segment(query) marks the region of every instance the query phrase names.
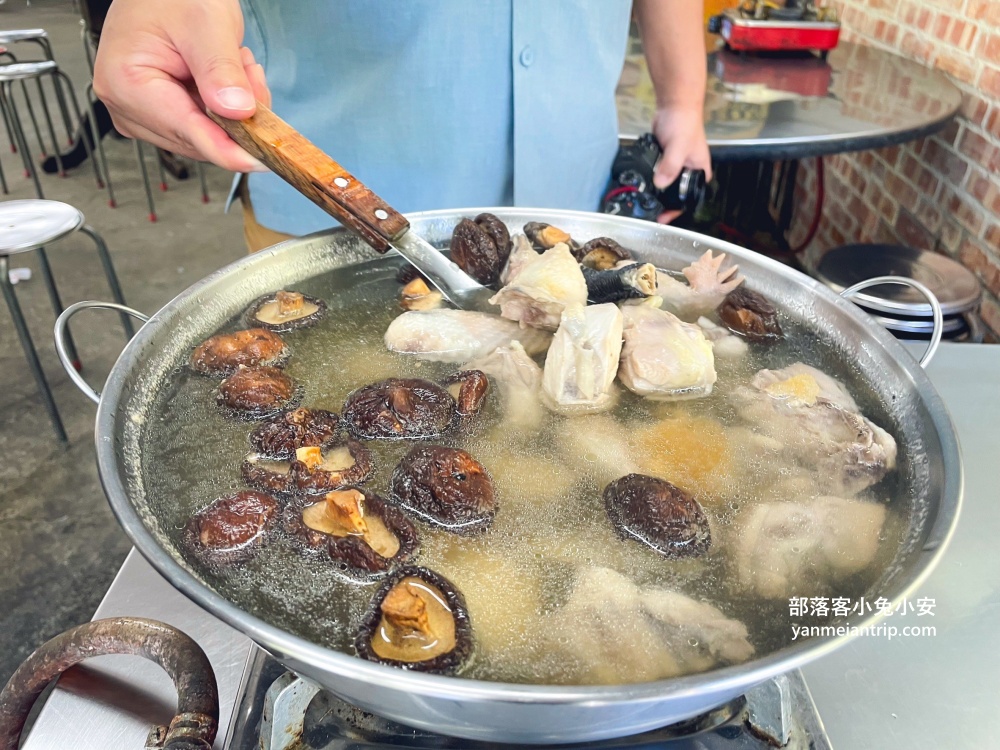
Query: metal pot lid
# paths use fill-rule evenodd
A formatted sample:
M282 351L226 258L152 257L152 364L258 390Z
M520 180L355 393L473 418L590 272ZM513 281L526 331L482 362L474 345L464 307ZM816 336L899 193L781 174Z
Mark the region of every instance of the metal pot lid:
M961 314L975 308L980 302L981 288L974 274L955 261L943 255L902 246L874 244L853 244L831 249L814 263L809 263L815 276L828 286L838 292L858 282L878 276L898 276L912 278L924 284L937 296L944 314L949 315ZM928 317L932 315L931 307L915 289L897 285L878 285L856 295L855 301L864 307L877 311L915 317Z
M904 320L884 317L876 314L872 314L873 319L889 331L915 333L930 335L933 331L933 321L917 320ZM964 318L960 317L945 318L942 328L942 336L948 336L968 329L968 325Z

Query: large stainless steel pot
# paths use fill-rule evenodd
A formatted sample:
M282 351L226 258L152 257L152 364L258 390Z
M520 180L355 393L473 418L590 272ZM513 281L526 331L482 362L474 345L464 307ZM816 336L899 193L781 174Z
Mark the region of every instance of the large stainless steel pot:
M120 356L98 401L96 440L100 476L114 513L138 549L167 580L198 604L247 635L289 667L360 707L410 725L466 738L517 743L549 743L594 740L630 734L685 719L738 696L756 683L822 656L846 642L850 636L820 638L799 643L745 664L654 683L589 687L513 685L407 672L368 662L315 645L240 609L200 582L172 544L151 511L142 480L142 431L157 390L174 367L184 364L191 349L263 293L293 286L309 277L351 264L382 263L368 247L342 229L284 243L236 262L191 287L150 318ZM856 364L879 402L888 405L900 447L904 490L893 501L910 505L910 528L904 544L872 593L896 601L911 595L932 569L956 524L962 489L962 469L955 435L945 408L923 371L898 342L851 304L815 281L774 261L732 245L689 232L640 221L597 214L535 209L486 209L497 214L515 231L528 221L549 221L584 239L608 235L664 269L678 270L709 248L734 255L750 285L774 300L789 316L821 332L846 360ZM415 231L433 243L445 246L459 217L478 214L482 209L422 213L409 216ZM57 336L73 309L57 323ZM872 624L875 615L851 625Z

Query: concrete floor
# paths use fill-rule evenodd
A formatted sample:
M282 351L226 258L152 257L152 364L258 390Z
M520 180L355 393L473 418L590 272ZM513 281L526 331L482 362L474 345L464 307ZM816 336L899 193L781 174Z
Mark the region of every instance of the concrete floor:
M11 265L31 267L36 276L16 289L71 441L68 449L59 446L24 359L5 306L0 312L0 568L0 686L36 646L67 628L88 620L131 546L111 515L97 477L93 443L94 406L74 386L59 365L52 339L53 314L33 253L14 258ZM151 224L131 141L104 139L119 207L110 209L106 193L97 188L89 162L73 170L65 180L55 175L42 176L45 196L77 206L108 243L129 305L150 314L192 283L244 254L240 211L222 214L231 175L213 167L208 168L210 203L202 204L197 178L182 182L170 179L168 192L154 191L159 222ZM33 0L29 8L20 0L9 0L0 7L0 29L44 28L49 34L57 60L81 92L90 78L80 39L79 17L68 0ZM65 305L84 299L111 299L101 269L88 238L72 235L47 249ZM104 311L79 316L73 328L88 380L99 388L123 346L124 338L117 317ZM35 198L31 181L24 178L19 155L10 152L5 133L0 126L0 160L12 191L3 199ZM10 49L22 60L38 55L32 45L15 45ZM149 168L155 173L152 149L148 148Z

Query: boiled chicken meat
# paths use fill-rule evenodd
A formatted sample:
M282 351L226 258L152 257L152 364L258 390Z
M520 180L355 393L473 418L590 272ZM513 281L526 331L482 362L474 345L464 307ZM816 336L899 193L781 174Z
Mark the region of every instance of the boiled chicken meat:
M499 347L508 345L513 341L519 342L528 354L539 354L547 349L552 336L536 329L523 329L509 321L487 313L449 309L435 309L423 311L408 311L394 319L386 331L384 338L386 345L391 351L413 355L420 359L458 363L485 356Z
M568 307L585 305L587 301L587 286L578 262L572 255L568 246L561 243L541 254L529 255L520 249L522 242L518 240L517 245L519 249L512 254L507 283L499 292L490 299L490 303L500 306L502 317L519 322L522 327L540 328L554 331L559 326L562 313Z
M523 346L515 340L508 345L499 347L486 356L468 363L463 369L481 371L492 377L499 385L504 404L505 426L517 430L534 430L540 426L545 413L539 397L542 378L542 371L538 364L528 356Z
M622 345L623 314L615 304L568 307L562 315L560 326L553 339L546 358L542 381L544 402L553 410L562 413L580 413L602 411L613 407L614 400L611 388L617 371Z
M652 587L640 587L618 572L602 567L591 567L580 571L573 589L565 605L546 617L557 622L539 627L539 632L556 634L557 647L564 652L577 671L574 677L583 683L604 684L643 682L703 671L718 666L744 662L755 653L745 625L726 616L716 607L671 590Z
M716 379L712 347L699 326L685 323L670 313L644 304L622 307L624 343L618 375L624 385L637 394L659 400L678 400L698 398L710 394Z
M726 359L740 359L748 352L749 346L745 340L733 334L727 329L716 324L704 316L697 319L697 324L703 331L706 337L712 345L714 355Z
M687 284L662 271L658 272L657 294L663 298L665 307L685 320L693 321L700 316L709 314L721 304L726 295L742 283L745 277L738 274L738 266L733 265L722 268L727 256L723 253L713 257L711 251L706 251L697 261L682 269L682 273L689 283Z
M732 541L734 565L741 585L760 596L775 599L784 599L804 591L814 596L837 592L834 584L864 569L874 560L886 514L885 506L876 503L829 496L821 496L805 502L781 502L760 504L749 510L746 518L737 521Z
M558 430L556 439L563 460L581 474L592 479L602 488L610 482L625 475L642 472L641 466L635 459L635 452L625 426L610 415L592 414L574 419L568 429Z
M856 403L841 383L818 369L800 362L778 370L760 370L752 380L750 386L737 389L734 395L740 413L756 431L782 444L781 455L811 470L821 477L828 492L850 497L882 479L896 465L897 445L891 435L862 415Z

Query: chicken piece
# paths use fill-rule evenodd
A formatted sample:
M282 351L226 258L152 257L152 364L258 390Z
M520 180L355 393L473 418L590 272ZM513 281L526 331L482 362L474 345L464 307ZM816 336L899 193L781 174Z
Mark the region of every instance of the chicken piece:
M697 324L703 331L706 337L712 345L714 355L726 359L740 359L745 356L749 349L748 345L745 340L733 334L727 329L717 325L706 317L702 316L697 319Z
M727 617L717 608L674 591L651 587L641 588L624 576L608 568L594 567L581 570L566 605L546 616L538 632L558 635L557 647L567 653L578 673L574 676L580 683L607 684L644 682L704 671L717 666L744 662L754 654L754 646L749 642L747 628L739 621Z
M855 495L883 478L896 464L897 446L892 436L862 415L855 401L840 382L817 369L800 362L779 370L762 370L755 375L749 387L738 388L734 395L740 414L760 433L781 443L781 455L808 468L823 478L825 491L847 496Z
M657 400L683 400L703 397L711 393L716 376L712 346L698 326L682 322L671 313L648 306L639 305L622 308L624 344L622 349L619 376L624 385L637 394Z
M512 239L512 250L502 271L500 277L501 284L505 285L526 266L538 259L539 254L531 245L528 239L522 234L517 234Z
M758 596L780 600L804 591L814 596L837 593L836 583L865 569L874 560L886 514L885 506L879 504L830 496L821 496L806 502L778 502L755 505L743 519L738 520L732 540L733 558L740 584Z
M393 320L384 336L385 344L391 351L413 355L420 359L458 363L485 356L497 348L518 340L528 354L537 354L546 351L551 340L551 335L535 329L522 329L512 322L487 313L448 309L436 309L423 311L408 311Z
M579 413L603 411L612 407L614 403L611 387L617 371L622 345L623 315L616 305L610 303L585 307L579 306L568 307L562 315L560 327L554 337L546 358L542 382L543 401L554 411L561 413Z
M688 284L684 283L667 273L659 271L657 282L658 294L663 297L665 306L684 320L692 321L700 316L709 314L718 307L729 293L743 282L744 277L738 274L738 266L734 265L721 268L727 257L724 252L714 257L709 249L699 259L682 270Z
M532 257L520 252L511 258L518 264L511 269L506 285L488 301L492 304L501 306L501 317L521 323L521 327L528 327L555 330L560 325L561 315L567 307L586 305L587 299L587 288L581 268L566 244L559 244L542 254Z
M516 431L533 431L538 429L545 414L539 396L542 377L542 370L534 360L530 358L521 344L515 340L508 345L499 347L486 356L465 365L463 369L479 370L493 377L499 385L504 405L505 426Z

